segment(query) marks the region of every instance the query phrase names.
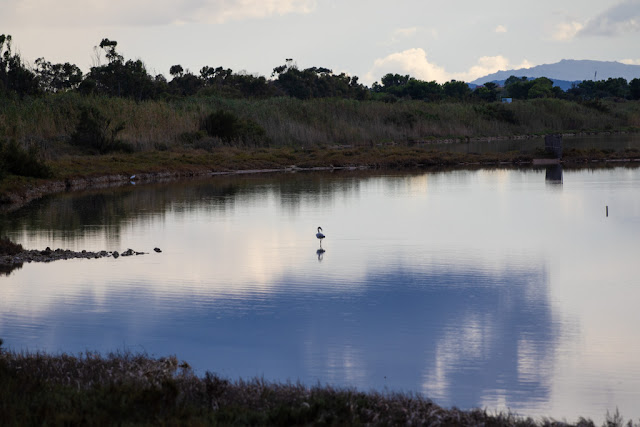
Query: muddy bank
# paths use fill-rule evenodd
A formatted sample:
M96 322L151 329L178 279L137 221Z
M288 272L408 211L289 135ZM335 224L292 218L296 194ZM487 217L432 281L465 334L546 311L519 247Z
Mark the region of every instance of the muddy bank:
M264 173L273 173L309 171L346 170L368 169L368 166L330 167L299 167L292 165L288 167L274 169L257 169L214 172L209 170L195 171L175 171L140 173L133 176L125 175L110 175L90 177L83 177L61 180L51 180L16 191L12 191L2 194L0 198L0 212L9 212L17 209L32 201L47 195L68 191L77 191L115 187L148 183L159 183L199 177Z

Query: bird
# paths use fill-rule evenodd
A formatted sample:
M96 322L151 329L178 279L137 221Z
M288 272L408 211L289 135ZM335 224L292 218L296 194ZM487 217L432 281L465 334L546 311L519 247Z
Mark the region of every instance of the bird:
M321 227L318 227L316 236L320 241L320 246L321 248L322 239L326 238L325 237L325 235L321 233L322 229Z

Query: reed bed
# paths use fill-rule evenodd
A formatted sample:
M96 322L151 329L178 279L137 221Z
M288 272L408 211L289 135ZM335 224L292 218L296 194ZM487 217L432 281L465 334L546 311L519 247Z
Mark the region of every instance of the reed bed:
M265 130L265 138L272 147L294 146L305 147L324 145L352 145L357 146L391 142L400 143L438 139L461 139L473 137L500 137L567 132L620 130L638 127L640 123L640 104L633 101L599 104L600 108L558 99L536 99L505 104L405 101L394 103L340 99L318 99L305 101L292 98L273 98L261 100L203 97L183 98L171 100L139 102L120 98L86 97L73 93L64 93L35 99L0 101L0 138L17 140L26 145L39 144L46 150L56 152L62 148L54 142L69 140L76 127L81 109L91 106L96 108L114 123L122 123L125 127L118 137L138 151L179 148L185 146L185 135L195 135L199 130L199 123L203 116L219 109L231 112L239 117L252 120Z
M179 362L177 357L153 358L146 355L123 352L103 355L89 352L78 355L10 352L0 350L0 424L8 426L17 425L183 425L342 425L523 426L596 426L593 421L583 418L574 423L544 418L536 420L511 413L494 413L480 409L466 410L444 408L421 396L405 393L362 392L354 389L318 385L309 387L299 383L278 383L260 379L230 381L210 372L201 377L197 376L186 362ZM638 426L630 420L626 423L617 411L607 415L603 426Z

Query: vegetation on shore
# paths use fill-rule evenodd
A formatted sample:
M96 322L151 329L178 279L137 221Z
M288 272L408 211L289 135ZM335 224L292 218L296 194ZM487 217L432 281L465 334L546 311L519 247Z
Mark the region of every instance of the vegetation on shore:
M387 168L442 166L466 163L526 163L543 153L525 153L457 154L434 148L433 142L462 142L476 139L523 138L555 133L637 132L640 128L640 80L609 79L603 82L585 82L567 93L552 87L550 79L527 80L515 76L502 88L489 84L473 91L463 82L450 81L442 85L396 74L388 74L370 88L360 84L357 77L336 74L323 66L300 70L291 59L275 69L270 79L239 73L220 67L203 66L198 76L178 65L171 67L171 82L160 75L150 76L141 60L126 60L113 40L103 39L97 51L101 56L86 75L75 64L53 64L40 57L31 68L12 49L11 36L0 35L0 200L9 201L13 195L57 182L69 183L76 179L120 175L169 173L177 176L252 169L358 167ZM640 158L638 151L612 148L606 151L565 151L565 161ZM499 103L501 95L515 98L512 104Z
M596 426L592 420L582 418L572 424L547 418L537 420L508 413L493 413L479 409L472 410L446 409L418 395L395 393L362 392L354 389L342 389L319 385L310 387L297 383L273 383L260 379L231 381L209 372L202 377L197 376L186 362L181 362L175 357L154 358L141 354L119 353L103 356L96 353L50 355L42 353L16 353L0 348L0 424L7 426L44 424L55 425L316 425L448 425L471 426L482 425L505 426ZM630 420L627 425L617 411L606 416L605 426L639 425Z

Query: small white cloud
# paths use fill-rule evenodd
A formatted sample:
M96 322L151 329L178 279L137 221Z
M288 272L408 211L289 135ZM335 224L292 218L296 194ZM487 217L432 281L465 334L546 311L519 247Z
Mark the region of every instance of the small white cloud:
M640 59L624 59L620 61L621 63L629 65L640 65Z
M512 68L508 59L500 55L496 56L485 56L478 59L476 64L471 67L468 71L455 73L449 72L442 67L428 60L426 52L420 48L415 48L391 54L383 58L376 59L373 66L368 73L364 76L364 81L369 82L377 81L383 76L388 73L392 73L407 74L418 79L426 81L435 81L442 83L452 80L467 81L471 81L489 74L502 70L506 70ZM532 65L526 59L518 68L530 67Z
M518 69L527 69L533 67L534 65L526 59L524 59L520 64L509 68Z
M494 30L494 32L499 33L505 33L507 32L507 28L503 25L498 25Z
M418 27L413 26L415 27L412 27L396 29L393 34L394 37L400 37L405 38L415 36L416 32L417 34Z
M471 81L483 76L494 73L501 70L507 70L509 67L509 63L508 59L500 55L496 56L487 56L479 58L477 64L473 66L465 73L459 73L459 75L463 77L458 80Z
M583 29L584 25L580 23L575 21L571 21L558 24L553 35L552 34L553 39L560 41L568 41L573 39Z
M407 73L414 77L427 81L433 81L444 82L449 80L448 74L443 68L431 63L427 60L426 52L420 48L415 48L391 54L383 58L376 59L372 68L365 76L365 80L370 81L376 81L382 76L388 73Z
M414 26L415 27L400 28L396 29L391 33L391 37L389 41L385 45L389 46L414 37L419 34L425 34L433 39L437 39L438 33L435 28L426 29L426 28Z

